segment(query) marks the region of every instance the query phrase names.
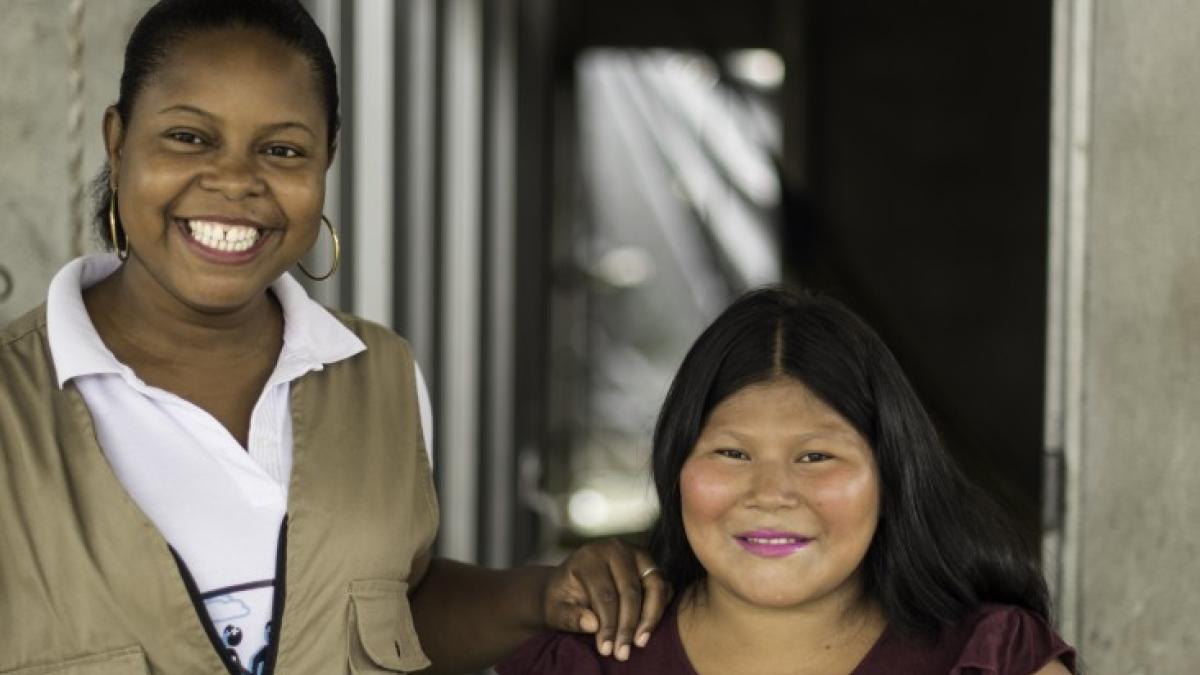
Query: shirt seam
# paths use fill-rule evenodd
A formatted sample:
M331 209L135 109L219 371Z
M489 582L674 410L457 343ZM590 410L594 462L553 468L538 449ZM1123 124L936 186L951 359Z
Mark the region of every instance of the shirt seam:
M0 349L7 349L16 343L24 340L33 334L44 334L46 320L44 314L34 321L34 325L27 330L9 338L0 343Z

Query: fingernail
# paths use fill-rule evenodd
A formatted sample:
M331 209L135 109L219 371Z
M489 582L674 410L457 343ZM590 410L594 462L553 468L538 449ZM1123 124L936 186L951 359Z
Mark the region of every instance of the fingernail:
M626 661L629 657L630 653L630 649L629 645L623 645L617 649L617 659L620 661Z
M613 647L612 641L605 640L601 645L600 649L600 653L605 656L611 655Z
M648 642L650 636L649 632L641 632L635 639L635 644L640 647L645 647Z

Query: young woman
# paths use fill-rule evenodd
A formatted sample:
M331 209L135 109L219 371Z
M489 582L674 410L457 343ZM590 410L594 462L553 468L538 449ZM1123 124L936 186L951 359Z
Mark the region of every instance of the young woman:
M651 630L667 601L668 585L656 575L641 578L649 556L612 542L584 548L559 567L488 571L431 557L438 509L430 473L428 396L405 342L384 328L321 308L286 273L316 241L322 222L325 176L335 150L339 121L335 67L323 35L296 0L161 0L141 18L127 45L119 98L102 120L108 164L100 180L99 232L115 253L76 259L55 276L47 302L0 334L0 673L347 673L472 670L493 662L532 634L548 628L593 632L601 652L625 658L635 637Z
M681 592L650 643L625 663L601 662L573 635L543 635L525 643L499 670L504 675L632 673L839 675L929 674L1060 675L1074 671L1074 652L1049 627L1047 591L1034 557L1016 540L1007 523L962 476L942 448L932 424L889 350L865 324L834 300L767 289L740 298L703 333L687 355L666 398L654 436L653 471L662 513L652 533L653 550L664 574Z

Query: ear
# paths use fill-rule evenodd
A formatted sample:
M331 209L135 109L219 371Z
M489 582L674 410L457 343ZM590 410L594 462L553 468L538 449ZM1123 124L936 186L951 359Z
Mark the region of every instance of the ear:
M117 178L119 174L121 157L121 148L123 144L125 130L123 122L115 106L109 106L105 111L103 121L103 132L105 148L110 170L109 187L115 190L117 186Z

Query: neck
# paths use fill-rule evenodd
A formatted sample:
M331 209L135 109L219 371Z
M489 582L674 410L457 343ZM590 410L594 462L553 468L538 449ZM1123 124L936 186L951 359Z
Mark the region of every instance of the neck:
M785 607L766 607L749 602L708 579L686 593L680 604L679 621L681 636L698 672L753 673L826 673L851 672L883 633L885 621L879 607L856 591L836 594L798 605Z
M99 334L114 352L123 351L139 360L187 361L188 355L203 356L203 360L195 363L209 363L228 357L235 363L251 355L273 350L277 355L282 337L282 312L276 301L266 290L241 306L212 310L191 306L166 290L140 265L131 259L114 273L84 292L85 305Z

